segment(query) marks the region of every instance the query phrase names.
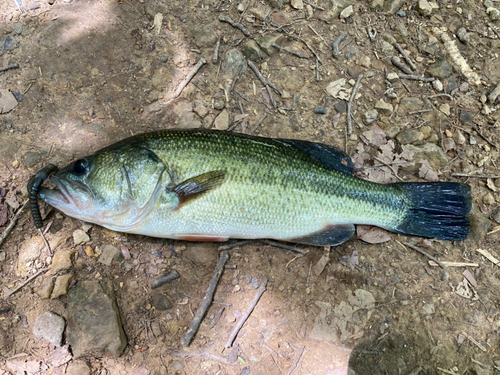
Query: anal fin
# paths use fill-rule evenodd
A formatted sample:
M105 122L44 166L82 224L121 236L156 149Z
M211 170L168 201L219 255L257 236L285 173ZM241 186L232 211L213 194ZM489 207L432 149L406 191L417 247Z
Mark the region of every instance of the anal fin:
M355 232L355 228L353 224L346 224L342 225L328 225L320 231L301 237L291 239L288 241L303 244L319 246L336 246L341 244L345 242L351 238Z
M228 236L224 236L205 234L176 234L172 236L176 239L189 241L210 242L224 242L228 240L229 238Z

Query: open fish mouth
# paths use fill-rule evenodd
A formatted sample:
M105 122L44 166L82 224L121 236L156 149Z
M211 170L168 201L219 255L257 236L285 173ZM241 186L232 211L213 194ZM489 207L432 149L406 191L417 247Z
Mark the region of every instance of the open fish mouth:
M68 210L75 211L84 209L86 205L84 202L88 204L91 194L87 187L83 184L77 181L70 181L62 178L56 175L50 175L49 180L56 185L56 189L41 189L39 194L41 199L47 203L63 211L64 212ZM74 197L80 197L77 202Z

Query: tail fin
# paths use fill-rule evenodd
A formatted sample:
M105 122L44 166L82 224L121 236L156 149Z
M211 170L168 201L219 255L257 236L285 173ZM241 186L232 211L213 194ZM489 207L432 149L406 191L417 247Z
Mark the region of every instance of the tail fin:
M436 182L434 183L399 183L395 184L408 192L408 197L409 209L401 224L393 230L396 232L424 237L446 240L462 240L467 238L469 231L469 222L467 215L471 208L471 204L470 185L459 183L448 183Z

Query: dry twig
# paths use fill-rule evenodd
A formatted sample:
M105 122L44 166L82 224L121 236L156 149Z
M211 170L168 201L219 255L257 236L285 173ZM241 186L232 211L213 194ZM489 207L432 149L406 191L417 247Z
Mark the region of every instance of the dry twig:
M293 51L292 51L288 49L278 45L275 43L273 43L272 46L276 48L281 50L298 57L300 58L309 59L309 57L304 55L301 55L300 53Z
M29 201L28 199L21 207L14 216L11 221L9 225L0 237L0 247L4 241L9 234L11 232L20 216L23 210Z
M181 83L174 94L174 99L178 97L191 80L206 62L205 58L201 58L200 60Z
M348 34L347 31L343 31L339 36L333 43L332 45L333 51L333 56L334 58L338 58L340 54L340 43L346 38Z
M252 135L263 122L267 116L267 113L265 113L263 117L261 119L249 133L249 135Z
M366 30L371 42L374 43L375 41L375 35L372 30L371 26L368 26L367 25Z
M204 351L194 352L179 351L168 349L165 350L165 351L167 355L178 358L186 358L199 357L217 361L223 364L231 366L234 366L234 363L229 362L229 360L223 357L212 354Z
M247 62L249 67L252 69L259 79L264 86L269 86L272 88L281 95L282 95L281 91L279 90L270 82L263 76L255 65L251 60L248 60Z
M229 17L221 15L219 17L219 21L228 23L232 26L240 30L246 37L250 36L250 34L248 30L241 24L234 21Z
M6 297L9 297L21 289L37 277L41 274L49 270L50 268L51 267L47 267L40 270L35 274L27 279L27 280L17 287L15 289L6 291L5 293Z
M432 82L436 79L433 77L428 77L420 76L409 74L398 74L399 78L402 79L414 80L419 81L428 82Z
M296 367L298 363L302 357L304 353L305 346L303 346L302 348L301 346L299 353L297 357L294 361L292 365L288 370L286 374L286 375L290 375Z
M404 244L414 250L427 257L439 265L439 266L445 270L446 270L446 266L441 262L437 259L421 249L416 246L405 242Z
M215 290L224 268L225 264L229 258L229 253L223 250L220 254L215 270L204 298L202 304L198 309L192 322L186 334L182 337L181 342L184 347L188 346L197 330L212 301Z
M395 44L396 49L400 52L403 57L408 65L410 66L411 70L415 71L417 68L416 66L409 57L404 50L398 43Z
M363 74L360 74L357 79L356 83L352 91L352 93L347 106L347 134L350 135L352 134L352 127L351 116L352 104L354 99L360 83L363 77Z
M0 68L0 72L1 72L11 69L19 68L19 64L15 63L13 64L11 64L4 67Z
M218 61L220 45L222 37L222 35L219 35L217 39L216 46L214 52L213 58L212 59L212 63L216 64Z
M225 345L226 349L232 346L233 342L241 329L243 325L249 317L264 292L265 292L268 280L267 277L264 277L260 286L258 289L247 310L243 313L241 318L231 333Z
M318 10L325 11L325 8L322 7L312 3L306 0L303 0L303 2L309 5L313 8Z
M402 71L407 74L411 74L412 72L412 71L409 66L402 62L397 56L393 56L391 59L391 63Z

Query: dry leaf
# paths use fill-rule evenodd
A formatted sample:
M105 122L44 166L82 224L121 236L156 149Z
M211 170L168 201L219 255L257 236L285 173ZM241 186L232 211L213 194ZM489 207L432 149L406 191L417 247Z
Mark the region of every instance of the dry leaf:
M361 225L357 225L357 232L358 238L366 242L371 244L375 244L382 243L390 241L391 238L388 232L380 228Z
M347 83L347 81L344 77L340 79L335 81L330 82L327 86L326 89L327 93L334 97L335 98L343 100L349 100L351 95L352 89L350 86L346 87Z
M497 190L496 186L495 185L495 184L491 178L489 178L487 179L487 183L488 189L489 187L492 191L496 192Z
M338 113L334 115L332 119L332 124L334 128L336 128L340 120L341 115L342 114Z
M1 227L7 223L9 214L8 206L5 203L1 202L1 197L0 200L0 227Z
M40 363L37 361L10 360L9 360L6 363L7 368L15 375L33 375L40 371Z
M466 269L462 274L472 286L472 287L477 288L478 288L478 286L477 282L474 277L470 271Z
M421 161L422 165L419 170L419 177L424 179L428 181L437 181L439 180L437 172L433 170L428 161L429 160L423 160Z
M251 114L242 113L244 114L239 114L234 116L234 122L240 121L241 120L249 116Z
M356 166L357 165L361 169L364 165L366 160L370 160L371 156L366 152L365 151L363 143L359 143L355 154L352 159Z
M387 143L387 139L386 135L381 128L375 125L369 130L363 133L363 135L369 143L373 145L378 147L379 146L385 145Z
M52 364L53 367L59 367L68 362L72 359L72 356L68 349L68 345L66 345L55 349L51 354Z

